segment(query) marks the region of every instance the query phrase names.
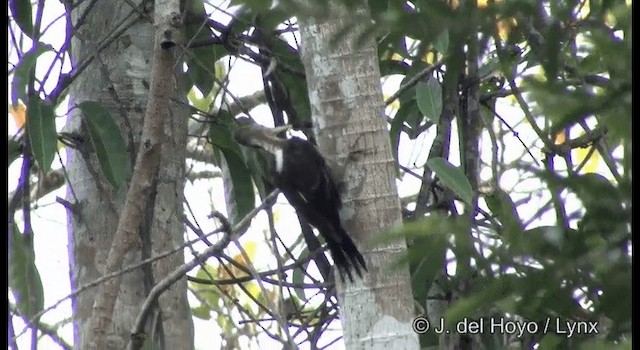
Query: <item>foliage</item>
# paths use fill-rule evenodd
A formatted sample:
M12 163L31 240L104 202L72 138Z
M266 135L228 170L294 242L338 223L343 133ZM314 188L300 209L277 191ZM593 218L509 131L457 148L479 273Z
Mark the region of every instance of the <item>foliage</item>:
M437 137L447 130L437 124L450 107L459 128L459 156L461 168L453 166L433 150L423 168L425 174L467 201L445 204L453 222L441 213L442 203L425 210L430 223L420 220L424 234L418 236L414 225L404 229L410 244L409 257L416 300L429 315L428 299L455 294L457 300L443 315L451 325L464 318L508 317L520 321L597 322L599 334L584 334L568 339L559 328L552 332L532 334L524 339L485 335L482 340L489 348L506 347L516 341L526 348L536 343L567 347L586 347L593 338L624 344L630 336L630 215L631 78L630 8L628 3L589 1L571 3L511 1L482 2L434 1L393 2L371 1L371 34L378 38L382 76L404 75L398 97L400 102L391 122L391 143L398 148L403 134L415 140L421 131ZM466 168L468 132L460 121L471 116L470 109L447 96L446 88L481 105L483 118L476 143L489 146L478 170L491 173L484 184L480 178L460 179L461 170L467 177L477 173ZM537 135L533 140L522 140L522 155L516 156L514 139L527 134ZM411 84L414 78L441 59L443 67ZM435 345L438 340L432 332L423 336L423 346ZM508 110L520 109L520 116L504 116L496 105ZM605 163L586 171L586 165L601 156ZM417 197L439 190L423 185ZM457 261L455 272L443 273L444 267ZM449 241L429 232L448 232ZM521 180L500 181L520 173ZM470 182L477 201L467 195ZM471 284L471 290L461 291L464 284ZM440 216L444 222L432 227ZM399 148L393 153L401 161ZM588 153L578 152L581 148L591 149ZM454 258L445 260L447 250ZM408 200L407 204L426 205ZM468 214L458 216L460 209ZM431 290L442 291L436 296Z

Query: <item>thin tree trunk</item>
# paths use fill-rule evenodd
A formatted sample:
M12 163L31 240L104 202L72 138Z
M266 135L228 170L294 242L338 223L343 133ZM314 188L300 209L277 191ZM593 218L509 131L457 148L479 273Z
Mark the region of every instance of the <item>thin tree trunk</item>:
M98 44L119 25L128 25L132 20L137 22L100 54L71 86L71 106L86 101L97 101L110 111L111 115L118 123L128 146L133 164L140 140L143 118L149 91L150 58L153 42L153 28L150 17L135 20L139 17L127 2L114 1L83 2L73 12L74 24L85 11L87 6L94 6L86 17L81 31L74 37L72 55L75 62L81 62L95 54ZM71 203L78 203L68 215L71 289L75 290L102 276L108 254L121 212L127 190L125 186L116 192L100 174L100 170L90 147L80 151L67 148L69 182L67 198ZM166 139L161 158L161 165L152 196L153 200L146 210L140 228L140 244L125 255L123 266L132 265L147 257L173 247L183 240L182 207L187 118L182 110L171 110L172 117L165 128ZM152 285L185 259L181 253L122 276L110 326L105 331L108 337L108 349L123 349L129 341L131 329L141 305ZM162 327L148 326L148 336L153 335L157 344L161 344L164 332L164 346L169 349L193 349L192 321L186 296L186 279L174 285L159 301L161 311L155 320L162 320ZM89 346L94 303L100 285L73 298L75 348L84 349ZM85 141L90 140L81 127L82 117L77 109L71 113L65 132L79 132Z
M305 67L314 125L320 151L346 165L344 182L342 219L346 230L355 238L368 264L368 272L362 282L338 284L338 296L346 346L349 349L419 349L418 337L411 328L414 312L409 273L406 267L391 271L390 263L407 252L404 240L374 247L368 243L381 233L401 224L401 214L395 179L394 163L385 118L376 47L372 38L358 42L368 15L367 8L346 9L333 6L323 18L300 18L300 26L303 60ZM337 41L335 46L331 44L344 26L355 21L359 23Z

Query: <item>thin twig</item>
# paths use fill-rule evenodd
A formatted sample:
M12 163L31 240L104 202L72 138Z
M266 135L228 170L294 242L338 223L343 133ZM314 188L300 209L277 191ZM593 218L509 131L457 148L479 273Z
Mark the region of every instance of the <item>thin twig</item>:
M69 350L73 349L73 346L66 342L57 332L56 325L52 326L42 322L43 321L39 321L38 325L38 329L45 335L49 337L64 350ZM9 302L8 307L10 312L15 314L20 317L25 318L25 316L21 314L18 308L13 304ZM11 333L9 339L12 339L14 344L15 344L15 338L14 340ZM14 348L17 350L17 346Z
M540 164L538 161L524 142L519 136L519 133L511 126L510 125L505 119L501 117L499 113L486 103L481 103L482 105L490 111L509 129L513 135L513 136L517 138L524 148L534 161L538 167Z
M260 206L256 207L231 229L227 231L219 242L209 247L190 261L178 267L168 276L159 281L146 298L137 317L131 332L132 338L128 348L133 350L134 337L141 333L143 329L147 315L150 310L153 303L159 296L163 292L180 279L189 271L210 257L220 253L224 249L225 249L232 240L237 240L236 233L247 231L243 229L249 225L250 221L278 195L280 191L273 191L263 202Z
M34 322L36 318L40 317L46 313L56 308L66 300L74 297L87 290L97 286L110 279L115 278L140 268L145 265L157 261L182 250L188 246L198 242L205 238L220 232L220 230L215 230L193 240L185 242L170 250L153 256L149 258L128 266L120 270L110 274L101 276L101 277L78 288L49 307L39 312L30 319L29 322ZM21 332L13 338L17 338L23 334L27 328Z

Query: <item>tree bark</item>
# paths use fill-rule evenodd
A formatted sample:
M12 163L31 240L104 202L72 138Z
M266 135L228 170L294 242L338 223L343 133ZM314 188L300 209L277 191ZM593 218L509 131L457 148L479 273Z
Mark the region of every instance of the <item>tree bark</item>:
M150 17L140 19L127 2L113 1L82 2L72 13L74 24L89 6L93 6L73 41L72 52L74 62L81 62L95 54L97 45L119 25L127 25L132 21L136 22L99 55L70 87L71 106L86 101L97 101L108 109L120 127L130 152L132 165L141 139L143 118L148 98L154 29ZM67 169L69 180L67 199L75 204L68 214L71 284L73 291L105 274L105 265L127 193L126 185L116 192L101 174L90 147L79 151L67 147ZM171 117L164 126L164 146L162 150L160 171L151 187L151 200L144 211L135 244L125 255L122 267L127 266L178 245L183 240L182 207L187 116L184 110L176 107L169 111ZM135 271L122 275L110 324L104 331L107 335L107 349L123 349L129 341L131 329L142 303L153 284L185 260L181 253ZM193 327L186 294L186 278L175 285L160 298L158 319L163 324L149 322L148 335L154 335L153 342L171 349L193 349ZM73 298L75 348L84 349L90 345L91 324L95 322L93 309L97 291L90 290ZM79 133L88 144L89 138L81 126L82 115L75 109L70 115L65 131Z
M345 284L338 282L338 297L346 347L350 349L419 348L418 338L411 327L414 310L408 267L390 270L390 263L406 253L406 242L398 241L382 246L373 246L369 243L381 233L401 225L401 214L395 179L394 162L384 115L383 98L375 42L370 38L364 41L358 41L368 17L367 8L346 9L334 4L322 18L300 18L302 50L314 126L320 151L325 155L345 164L342 219L345 228L355 239L367 262L368 271L363 280ZM352 25L354 20L358 23L347 32L340 32L346 25ZM338 33L345 35L332 45Z

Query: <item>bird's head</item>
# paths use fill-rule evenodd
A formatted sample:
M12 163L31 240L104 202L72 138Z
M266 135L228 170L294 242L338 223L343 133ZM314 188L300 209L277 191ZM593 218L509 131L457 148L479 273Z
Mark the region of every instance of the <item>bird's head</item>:
M247 146L261 148L271 153L275 153L275 151L283 148L287 140L278 136L279 134L291 129L291 125L286 125L273 128L264 127L258 124L253 123L251 124L246 124L239 127L234 134L234 138L237 142Z

